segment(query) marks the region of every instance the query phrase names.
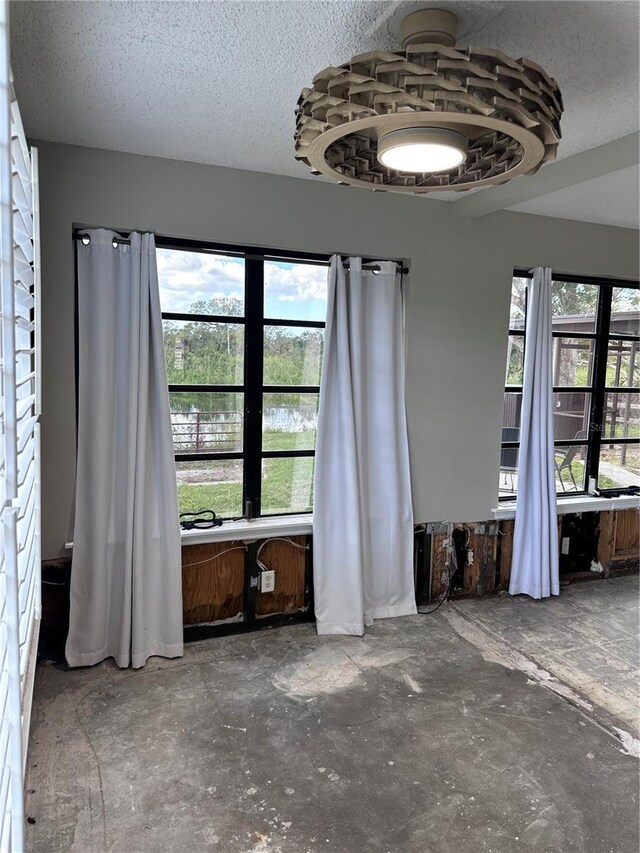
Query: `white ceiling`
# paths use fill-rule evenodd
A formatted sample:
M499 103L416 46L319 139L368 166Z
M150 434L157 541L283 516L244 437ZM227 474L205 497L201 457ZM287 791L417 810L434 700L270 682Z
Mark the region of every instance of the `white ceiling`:
M640 185L640 167L634 166L578 184L572 187L515 205L510 209L523 212L604 224L615 226L640 228L638 189Z
M294 107L301 88L324 66L345 62L352 54L375 48L397 49L400 20L411 10L429 4L380 0L261 0L210 2L45 2L11 2L12 64L19 101L27 132L33 138L300 177L311 177L293 154ZM526 56L542 65L559 81L565 102L560 160L639 130L638 42L639 6L635 0L588 2L581 0L508 0L504 2L435 2L458 13L461 19L460 42L495 47L515 57ZM637 168L615 172L615 179L601 178L515 206L528 212L638 227L637 204L638 193Z

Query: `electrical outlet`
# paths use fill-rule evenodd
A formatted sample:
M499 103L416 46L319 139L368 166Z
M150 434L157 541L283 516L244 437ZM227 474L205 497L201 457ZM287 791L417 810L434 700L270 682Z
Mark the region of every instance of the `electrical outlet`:
M569 553L570 538L568 537L564 537L562 538L562 542L561 553L564 555L568 555Z
M261 586L260 588L261 592L273 592L275 588L275 571L271 570L266 571L261 571Z

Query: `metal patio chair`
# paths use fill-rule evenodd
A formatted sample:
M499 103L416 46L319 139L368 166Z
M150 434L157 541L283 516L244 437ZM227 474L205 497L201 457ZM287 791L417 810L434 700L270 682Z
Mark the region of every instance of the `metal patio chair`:
M580 490L574 478L572 467L572 463L581 448L577 444L566 448L558 448L554 450L554 459L556 472L562 488L563 492L567 490L562 475L562 470L568 470L572 482L575 490ZM574 440L579 441L587 439L587 430L580 430L574 435Z
M500 471L500 475L504 474L505 484L507 486L507 478L509 478L510 490L514 492L514 485L513 474L517 471L518 459L518 449L514 447L508 448L501 448ZM519 428L513 427L502 428L502 442L519 440Z

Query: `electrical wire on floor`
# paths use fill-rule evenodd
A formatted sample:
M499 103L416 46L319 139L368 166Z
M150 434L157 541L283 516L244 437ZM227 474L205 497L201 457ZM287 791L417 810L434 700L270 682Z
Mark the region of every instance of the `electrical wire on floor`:
M452 578L451 563L455 566L453 574L454 576L458 569L458 559L453 534L454 526L451 524L447 541L448 558L446 563L447 577L447 585L444 594L435 606L428 609L418 608L417 612L421 615L429 615L434 613L438 610L449 600L451 589L451 582ZM463 525L466 532L466 540L464 544L464 551L468 554L471 536L471 529L468 524Z
M429 615L435 613L442 605L448 601L451 582L451 571L449 566L447 563L447 585L444 594L440 600L435 606L428 610L420 608L417 609L417 613L421 615Z

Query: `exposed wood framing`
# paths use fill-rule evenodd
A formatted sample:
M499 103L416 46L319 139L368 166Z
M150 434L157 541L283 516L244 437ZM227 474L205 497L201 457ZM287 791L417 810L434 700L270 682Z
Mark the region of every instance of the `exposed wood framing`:
M450 535L447 533L437 533L431 536L432 543L431 564L431 600L434 602L440 600L447 590L450 578L449 570L450 552Z
M465 590L474 595L483 595L495 591L497 553L498 523L485 523L475 525L470 535L468 554L468 562L465 568Z
M243 542L235 541L185 546L182 551L183 607L183 620L185 625L213 622L237 617L243 610L244 571L246 551Z
M600 513L600 527L598 549L598 562L603 566L606 575L614 553L615 547L615 543L616 527L618 512L609 511Z
M514 520L511 519L500 522L500 528L499 565L498 578L499 588L506 589L509 585L510 576L513 551Z
M306 537L302 536L287 537L291 542L281 539L268 540L260 552L260 560L271 570L275 570L275 590L271 593L258 593L256 597L256 616L262 616L270 614L295 612L304 609L305 577ZM290 543L294 542L303 548L296 547Z
M640 527L637 510L629 509L617 512L615 535L614 558L624 558L637 556L640 544Z
M562 542L562 538L563 516L558 514L557 519L557 537L558 547L559 553L561 550Z
M246 546L242 541L232 541L185 546L182 551L183 599L183 618L185 626L220 622L224 620L241 619L245 605L245 563L248 558ZM260 551L260 561L275 572L275 591L271 593L255 593L255 616L262 617L278 614L289 614L304 610L305 604L307 536L292 536L285 539L266 539Z
M456 528L469 531L461 590L451 594L482 595L508 588L513 554L514 520L504 520L499 523L456 524L438 523L427 525L431 565L431 602L437 602L446 594L450 579L452 534ZM243 614L246 548L242 541L234 541L185 546L182 551L183 597L184 626L206 625L241 618ZM259 559L276 572L275 593L256 593L256 617L294 618L305 609L305 588L312 585L307 560L309 553L285 540L266 540ZM597 558L603 567L605 577L637 571L639 562L640 534L640 509L600 512ZM70 561L46 561L42 566L48 581L44 586L43 613L43 629L40 636L40 653L51 659L63 660L68 621ZM308 545L311 538L304 536L288 537L299 545ZM563 516L558 516L558 548L561 544Z
M612 565L626 572L636 570L640 562L640 510L636 509L605 511L600 512L597 560L603 567L605 577L609 577ZM498 552L498 583L500 588L508 588L512 565L514 524L514 520L503 520L500 525L500 544ZM557 524L559 551L562 543L563 516L559 514Z

